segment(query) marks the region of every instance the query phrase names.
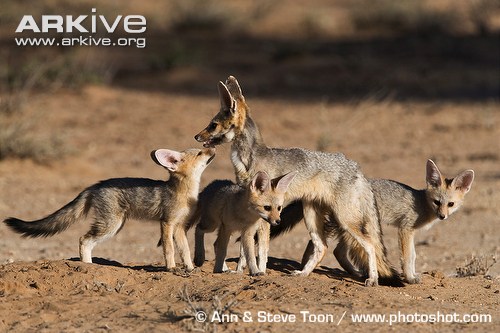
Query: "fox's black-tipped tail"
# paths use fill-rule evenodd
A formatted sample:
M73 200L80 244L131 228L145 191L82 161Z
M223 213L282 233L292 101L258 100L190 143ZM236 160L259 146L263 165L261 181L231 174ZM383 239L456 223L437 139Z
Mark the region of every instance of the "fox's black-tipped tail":
M85 191L78 195L75 199L57 211L42 219L31 221L26 221L11 217L4 220L4 223L14 231L20 234L24 237L46 237L54 235L65 230L84 215L86 215L90 207L88 200L89 192Z
M379 285L385 286L396 287L404 287L404 284L402 279L396 269L392 268L389 270L391 271L391 275L387 276L380 276L379 279Z

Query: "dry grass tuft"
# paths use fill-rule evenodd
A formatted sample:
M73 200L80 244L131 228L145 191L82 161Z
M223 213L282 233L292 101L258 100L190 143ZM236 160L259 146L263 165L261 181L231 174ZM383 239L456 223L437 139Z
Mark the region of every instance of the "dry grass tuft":
M496 255L484 255L478 256L472 255L469 261L467 258L465 264L456 268L458 278L459 277L482 276L487 275L489 271L497 262Z
M235 298L227 300L229 293L225 293L220 298L218 295L214 295L211 302L207 304L206 303L194 300L197 296L190 295L186 285L179 293L178 298L182 301L186 303L186 308L179 314L169 311L164 316L168 322L180 322L185 329L189 331L208 332L206 331L217 332L217 327L221 327L221 324L217 322L212 323L211 319L216 313L218 316L229 315L236 315L232 309L238 302Z

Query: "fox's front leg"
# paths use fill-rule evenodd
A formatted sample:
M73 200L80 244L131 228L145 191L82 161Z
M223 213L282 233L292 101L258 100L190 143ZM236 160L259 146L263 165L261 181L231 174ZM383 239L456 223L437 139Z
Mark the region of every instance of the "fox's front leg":
M179 254L185 266L187 271L190 272L194 270L194 266L191 259L190 251L185 228L183 224L179 224L175 227L174 236L174 240L176 244L179 251Z
M175 263L174 242L173 236L174 234L174 228L171 224L166 221L161 221L161 234L163 250L167 271L171 270L175 268Z
M416 255L414 241L415 231L409 228L400 227L398 231L399 239L398 239L401 252L401 259L403 274L407 282L411 284L420 283L420 278L415 272L415 265Z
M255 225L250 227L243 230L241 235L241 239L243 250L250 273L253 276L264 275L264 272L261 271L257 265L255 253L255 241L254 239L256 231ZM260 238L259 241L260 244Z
M266 272L268 257L270 237L270 224L265 221L261 220L259 228L257 229L258 247L258 266L260 271L264 273Z

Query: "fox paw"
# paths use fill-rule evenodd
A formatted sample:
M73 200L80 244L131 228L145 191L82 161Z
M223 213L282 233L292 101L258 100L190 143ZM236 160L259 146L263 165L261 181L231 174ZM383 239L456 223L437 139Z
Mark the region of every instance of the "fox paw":
M259 276L264 276L265 274L265 273L261 271L258 271L254 273L250 273L250 275L254 277Z
M200 259L199 258L195 258L194 261L194 265L198 267L200 267L204 264L205 260L204 258Z
M187 273L191 274L196 273L200 273L202 271L200 267L194 267L194 268L190 270L186 270Z
M417 284L421 282L421 280L420 275L416 275L411 277L406 277L405 280L410 284Z
M310 274L301 270L295 270L291 272L291 275L296 276L307 276Z
M368 287L378 286L378 279L370 278L369 278L365 280L365 286Z
M166 271L175 275L179 276L183 276L188 274L186 270L179 267L170 267L172 268L167 268Z

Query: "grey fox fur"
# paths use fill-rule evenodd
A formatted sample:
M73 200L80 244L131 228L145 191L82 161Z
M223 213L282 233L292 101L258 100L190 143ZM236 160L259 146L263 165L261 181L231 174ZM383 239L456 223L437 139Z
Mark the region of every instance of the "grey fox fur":
M265 172L258 171L248 186L243 187L226 180L217 180L208 185L200 194L196 213L191 224L196 224L195 239L195 266L201 266L205 260L204 234L212 232L218 229L218 236L214 246L216 257L214 272L218 273L228 271L225 261L227 249L231 234L236 231L241 231L240 260L238 264L237 272L242 272L247 261L251 275L265 275L269 245L269 226L279 224L285 193L291 181L295 178L295 173L287 174L272 180ZM256 262L254 237L257 232L259 239L259 263Z
M386 279L398 279L395 271L388 262L381 236L381 231L371 186L363 175L357 163L348 159L342 153L326 153L297 148L283 149L267 147L264 142L257 126L250 115L250 111L236 79L230 75L225 84L220 81L218 85L221 103L220 112L214 116L207 127L195 136L196 140L204 143L204 147L210 147L231 141L231 159L235 170L237 183L243 186L249 183L257 170L266 170L272 178L294 171L298 172L286 195L285 205L295 201L300 201L303 207L304 220L314 246L313 254L301 270L293 273L306 276L315 268L325 254L327 238L335 235L351 243L360 245L355 249L361 249L368 255L359 257L365 259L360 264L368 274L365 284L369 286L378 284L379 277ZM338 228L325 230L323 214L325 210L332 216Z
M392 180L382 179L370 179L375 196L381 223L390 224L398 228L398 239L401 255L401 263L405 280L409 283L417 283L421 280L415 271L416 255L414 241L415 232L419 229L427 229L431 227L437 222L447 219L450 215L459 209L463 202L465 196L470 190L474 177L474 170L463 171L452 179L444 178L433 160L428 160L426 167L426 178L427 188L418 191L407 185ZM340 241L334 251L335 256L342 267L351 274L360 274L359 270L350 262L358 251L352 251L348 244ZM278 226L274 226L271 230L271 239L293 228L301 219L300 211L296 209L296 215L288 219ZM313 244L309 243L303 257L303 264L313 251Z
M179 250L181 258L188 271L194 268L192 263L184 227L195 210L199 189L200 179L203 171L215 156L215 149L190 149L180 152L164 149L159 149L151 153L152 159L158 164L166 168L170 173L169 181L154 180L143 178L120 178L104 180L85 189L74 200L55 212L42 219L29 222L10 217L4 221L11 229L27 237L46 237L62 232L87 214L92 207L94 214L94 221L89 231L80 238L80 257L83 262L92 263L91 251L96 244L115 235L121 229L128 218L146 219L157 220L161 222L161 235L165 260L167 269L175 268L174 245L174 240Z

